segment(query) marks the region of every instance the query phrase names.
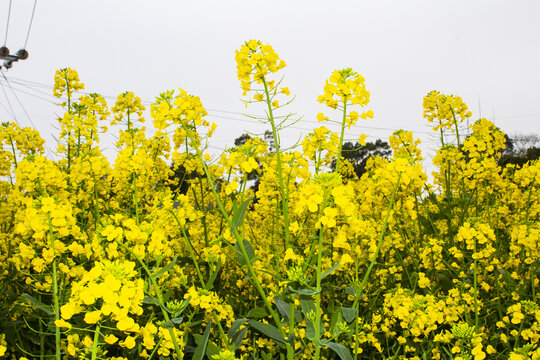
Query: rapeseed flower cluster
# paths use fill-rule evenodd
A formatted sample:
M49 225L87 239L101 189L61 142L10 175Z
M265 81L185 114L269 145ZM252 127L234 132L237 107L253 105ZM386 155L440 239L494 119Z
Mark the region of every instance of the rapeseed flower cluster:
M436 131L445 128L453 130L455 126L472 116L472 112L468 110L467 106L459 96L443 94L437 91L430 91L424 99L423 103L424 113L424 117L430 122L439 122L433 129Z
M340 157L345 132L361 118L371 118L374 113L354 111L353 105L367 106L370 98L362 76L350 69L332 72L318 101L342 112L341 135L319 126L304 138L299 148L281 149L278 135L289 123L273 117L278 94L290 95L289 89L272 79L286 65L270 46L251 39L236 52L238 76L244 95L253 90L255 101L266 103L274 145L256 136L214 158L206 150L217 126L209 122L202 100L182 89L161 93L147 109L133 92L121 93L112 108L99 94L77 94L84 86L73 69L61 69L55 76L54 95L62 99L58 153L60 161L44 157L44 143L37 131L6 122L0 126L0 308L0 357L19 359L38 357L105 359L165 358L262 359L540 359L540 317L538 269L540 265L540 160L520 166L499 166L498 160L505 145L505 134L486 118L473 122L466 140L458 135L472 115L460 97L431 91L424 99L424 115L441 134L441 145L432 161L436 167L430 182L421 164L420 142L410 131L398 130L388 138L393 154L389 159L370 157L362 177L348 176L352 165ZM118 131L117 158L111 162L101 152L99 138L104 131ZM143 124L148 115L157 131L150 137ZM323 113L317 119L329 120Z
M237 65L237 76L240 81L244 96L251 90L253 82L260 84L263 82L263 78L268 74L275 73L286 66L285 62L279 57L270 45L264 45L260 40L252 40L245 42L237 52L235 58ZM289 92L287 88L284 88L283 93L287 95ZM273 91L273 83L269 88ZM256 96L256 100L260 99Z

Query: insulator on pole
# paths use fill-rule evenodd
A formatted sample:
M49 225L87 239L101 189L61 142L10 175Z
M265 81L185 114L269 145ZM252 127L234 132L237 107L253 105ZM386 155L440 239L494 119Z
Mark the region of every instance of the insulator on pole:
M9 56L10 52L8 48L4 46L0 47L0 58L6 57Z
M17 51L16 55L19 59L24 60L28 58L29 54L27 50L25 49L21 49Z

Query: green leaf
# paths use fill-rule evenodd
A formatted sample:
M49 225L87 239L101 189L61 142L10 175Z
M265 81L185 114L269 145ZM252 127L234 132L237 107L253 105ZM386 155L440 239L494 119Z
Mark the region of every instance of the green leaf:
M228 336L230 340L235 332L237 332L241 325L242 325L248 320L243 318L241 319L236 319L231 326L228 332Z
M310 312L316 313L316 310L315 305L313 299L305 297L300 297L300 302L302 310L302 311L307 318L307 314Z
M447 272L445 272L439 271L435 273L435 277L437 278L442 289L447 290L445 291L450 290L453 286L452 278L448 275L451 275Z
M161 325L164 329L170 329L174 328L175 324L171 321L170 320L166 322Z
M213 341L208 341L206 351L206 355L208 359L212 359L212 356L219 354L220 350L221 349L212 342ZM200 344L203 340L203 335L197 334L194 335L195 342L196 344ZM169 360L168 356L166 359Z
M356 290L355 288L351 286L347 286L345 289L345 293L348 295L356 296Z
M356 320L357 313L356 308L342 307L341 306L341 311L343 315L344 320L348 323L351 323L355 318Z
M316 308L313 299L304 297L301 297L300 300L301 307L305 317L306 317L306 336L309 340L315 342L319 340L316 337L315 326L313 322L309 320L308 313L316 314ZM319 321L319 335L324 334L324 325L322 321Z
M497 269L500 274L503 275L503 279L506 280L504 281L510 285L513 284L512 278L510 276L507 270L505 269L499 268Z
M244 239L243 242L244 248L250 263L253 264L257 259L255 255L254 250L252 246L248 240ZM246 260L242 254L242 252L239 244L238 241L235 245L235 247L237 255L237 260L241 266L245 266L247 264Z
M289 286L288 288L291 292L306 296L312 296L320 292L308 289L295 289Z
M247 208L252 198L246 200L239 206L238 207L236 201L233 206L232 227L232 233L234 233L238 227L242 225L244 220Z
M23 292L22 297L23 297L30 302L35 306L49 315L54 315L54 310L53 312L52 306L46 305L39 300L29 294Z
M339 262L337 263L329 269L325 271L321 274L321 280L323 279L332 273L340 266Z
M279 296L275 296L274 299L275 302L279 312L288 322L289 319L289 304L282 300Z
M258 307L258 308L251 309L246 316L250 318L255 318L255 319L267 317L269 314L267 309L262 307Z
M216 279L218 274L221 267L221 259L219 259L215 269L213 270L209 279L205 287L206 290L211 290L213 289L213 285Z
M145 297L142 302L143 302L143 304L155 305L159 305L159 301L156 299L152 297Z
M248 330L248 327L245 327L236 333L232 340L233 340L233 344L236 351L240 346L241 346L246 334Z
M183 319L182 317L176 317L178 318L174 318L162 324L161 326L166 329L170 329L175 327L175 325L178 325L182 323Z
M315 329L315 324L311 322L312 321L306 318L306 337L315 344L320 340L317 339L317 335ZM320 320L319 325L319 336L323 335L325 332L324 326L324 322Z
M196 349L192 358L194 360L202 360L205 354L212 325L212 324L213 323L209 322L201 339Z
M336 343L332 342L328 342L323 344L323 346L325 346L333 350L341 359L342 360L353 360L353 358L348 348L341 344Z
M152 275L153 280L157 280L159 276L160 276L166 272L173 268L177 261L178 256L175 256L171 262L162 268L156 273Z
M228 332L228 338L230 342L232 342L235 347L235 351L241 345L246 333L248 329L248 327L244 327L243 329L239 330L238 330L246 321L247 323L247 319L238 319L233 322L233 323L231 327Z
M249 325L254 329L269 337L276 341L279 345L284 345L286 340L280 333L277 328L272 325L266 324L253 320L248 320Z
M285 318L288 323L289 320L289 308L290 304L281 299L279 296L275 296L274 299L279 312ZM299 323L302 319L301 315L298 311L298 310L294 309L294 321Z
M207 347L206 354L208 358L208 359L212 359L213 356L218 355L221 350L219 347L212 342L209 342Z
M173 293L173 287L169 287L167 291L163 296L163 302L166 303L169 301Z
M331 333L333 336L337 336L339 332L337 325L342 322L343 319L342 312L339 310L334 309L333 313L332 314L331 323L330 325Z

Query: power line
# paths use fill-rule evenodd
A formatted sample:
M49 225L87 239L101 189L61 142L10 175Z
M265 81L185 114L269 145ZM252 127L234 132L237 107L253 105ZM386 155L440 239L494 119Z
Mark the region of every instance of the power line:
M13 116L12 112L11 114L8 108L2 103L0 103L0 107L1 105L2 107L6 112L6 113L14 119Z
M9 107L11 111L11 115L13 119L18 126L20 126L16 118L15 113L12 106L6 91L5 90L4 86L0 81L0 85L2 88L2 90L5 96L6 100L8 103Z
M15 90L19 92L42 100L54 105L58 104L56 102L35 94L14 87ZM57 99L57 98L52 95L49 94L35 89L21 84L20 83L16 83L16 84L24 87L33 91L35 91L41 94Z
M27 33L26 39L24 45L24 49L26 48L30 32L32 25L35 12L37 1L38 0L34 0L34 4L30 21L29 26Z
M19 105L25 114L27 118L30 122L33 127L36 128L35 124L34 124L23 105L16 93L9 82L4 73L5 72L1 72L3 77L5 80L8 86L11 90L13 94Z
M5 76L4 72L1 72L3 77L5 80L8 86L11 90L13 94L19 105L23 111L30 123L33 127L34 129L38 129L34 123L26 110L24 106L17 95L6 76ZM47 145L45 143L45 149L51 157L52 159L53 155L51 151Z
M258 115L250 114L246 114L238 112L211 108L207 108L208 113L208 117L236 121L254 124L253 119L246 119L248 118L241 119L237 117L226 116L219 114L215 114L215 112L219 113L236 115L249 116L254 117ZM48 96L53 97L53 96L32 87L52 88L52 86L37 82L9 77L15 80L19 85ZM362 130L389 131L393 132L399 129L383 127L365 126L360 126L362 124L357 124L361 128L356 130ZM291 125L290 128L300 130L312 132L313 129ZM431 131L412 131L416 135L420 134L427 135L435 135ZM525 117L540 115L540 114L528 114L524 115L518 115L507 117L502 117L502 118ZM25 92L22 90L18 89L16 90L52 103L52 101L44 99L36 95ZM429 139L424 139L421 143L427 143L438 144L438 141L434 141ZM303 123L319 124L319 122L314 120L303 120ZM100 95L105 98L116 99L116 97L108 95ZM380 138L380 137L373 135L368 135L369 138ZM147 100L143 100L141 101L148 104L152 102ZM347 137L356 136L349 133ZM84 94L90 94L86 92L77 92Z
M12 4L12 0L10 0L9 3L8 13L6 25L6 30L5 34L4 47L6 46L8 35L9 24L10 20L11 8Z
M250 116L256 117L258 115L254 114L246 114L238 112L224 110L212 109L207 108L206 110L209 111L224 113L237 115Z
M498 119L505 119L516 118L529 117L540 116L540 113L535 113L537 114L528 114L522 115L506 116L500 117L499 115Z
M35 84L33 85L36 86L48 88L52 88L54 87L48 84L45 84L33 81L10 76L9 78L12 80L17 81L23 82L31 84Z

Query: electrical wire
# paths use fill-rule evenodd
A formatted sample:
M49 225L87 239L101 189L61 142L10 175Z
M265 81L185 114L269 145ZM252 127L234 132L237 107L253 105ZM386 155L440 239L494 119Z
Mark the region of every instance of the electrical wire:
M48 84L45 84L29 80L27 80L11 76L9 78L13 81L17 81L26 83L31 84L33 84L33 86L48 88L52 88L54 87Z
M10 20L11 8L12 4L12 0L10 0L9 3L9 7L7 19L6 26L5 38L4 42L4 46L6 46L8 35L9 24Z
M38 129L37 128L33 121L26 110L23 104L17 95L6 76L5 76L4 72L1 72L3 77L5 80L8 86L11 90L14 96L25 115L34 129ZM53 156L52 152L49 148L49 147L45 145L45 149L48 153L51 158L53 158Z
M25 50L26 48L29 36L33 21L36 8L37 0L34 0L34 4L30 21L26 37L26 38L23 49L24 48Z
M225 116L221 114L241 115L245 116L247 115L243 113L232 111L209 108L207 108L209 118L215 118L247 123L254 124L253 119L246 118L242 119L237 117ZM37 82L17 78L9 77L19 85L47 96L52 97L53 96L42 91L35 89L35 87L52 89L52 86ZM393 132L399 129L381 127L365 126L361 126L356 130L377 131L388 131ZM434 138L429 139L421 139L423 144L439 144L438 140ZM291 125L290 128L298 130L312 132L313 129ZM416 135L419 134L430 136L434 134L429 131L423 131L420 130L412 132ZM387 137L388 134L378 136L369 134L367 139L377 139ZM20 89L16 90L35 97L36 97L48 102L53 103L52 101L44 99L34 94L31 94ZM507 118L535 116L539 114L529 114L525 115L519 115L507 117ZM301 122L306 123L319 124L319 122L314 120L304 120ZM354 134L348 133L347 138L353 139L359 137ZM101 95L105 98L116 99L116 97L108 95ZM141 101L148 104L152 102L147 100L143 100ZM252 113L246 116L257 116ZM89 94L85 92L77 92L84 94Z
M29 86L33 86L47 88L52 89L53 86L37 82L14 77L10 76L9 78L14 82L16 81L21 83L25 83ZM205 108L209 112L214 112L230 114L234 115L247 116L258 116L255 114L248 114L239 112L209 108ZM507 119L514 118L527 117L540 116L540 113L534 113L530 114L524 114L508 116L496 117L499 119ZM399 129L386 128L372 127L364 127L366 128L373 129L390 130L394 131ZM116 99L116 96L99 94L105 98ZM319 121L311 120L303 120L303 122L309 122L316 123ZM142 102L150 105L151 101L143 99ZM226 119L235 120L240 120L235 118L226 117ZM88 92L77 92L84 94L91 94ZM214 115L216 117L223 115ZM415 125L418 126L425 126L423 125ZM425 134L430 133L428 132L424 132Z
M13 116L12 112L11 114L8 108L2 103L0 103L0 105L6 112L9 116L15 120L13 117Z
M57 102L35 94L22 90L19 88L13 87L15 90L21 93L40 99L48 103L56 105L58 103ZM49 96L55 99L59 99L49 94L32 88L18 83L15 84L22 86L26 88L44 95ZM1 80L0 78L0 82L2 82Z
M11 111L11 115L15 123L19 126L21 125L19 124L12 106L6 91L5 90L4 86L0 81L0 85L2 88L2 90L4 94L9 107ZM2 73L3 75L3 72Z
M14 84L13 83L17 85L36 92L45 96L48 97L52 98L52 100L60 100L67 101L67 99L62 97L58 98L58 97L53 95L49 92L41 91L43 90L39 90L36 88L45 88L52 89L52 86L50 86L38 83L28 82L15 79L17 78L9 77L11 83ZM23 91L19 89L19 91L23 92L29 95L35 96L37 96ZM46 101L50 101L45 99L44 99Z
M11 90L13 94L19 105L25 114L27 118L30 122L33 127L36 128L36 127L32 120L28 114L22 103L14 90L8 80L3 71L2 74L2 75L6 82L8 86Z

